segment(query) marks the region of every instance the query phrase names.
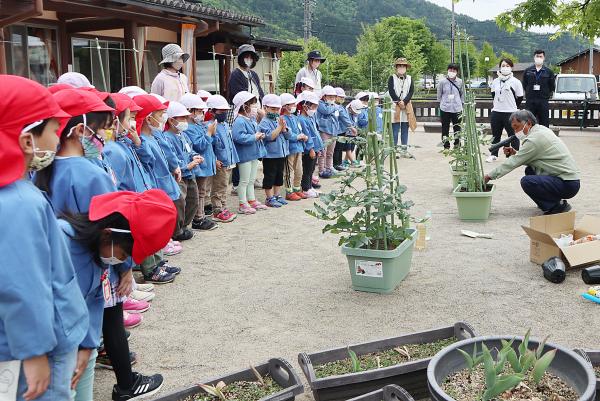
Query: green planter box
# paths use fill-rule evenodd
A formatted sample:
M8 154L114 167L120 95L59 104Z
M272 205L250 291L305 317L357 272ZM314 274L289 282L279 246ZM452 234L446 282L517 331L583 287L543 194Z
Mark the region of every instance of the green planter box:
M460 220L477 221L483 221L488 219L491 209L492 197L495 190L495 184L492 184L490 190L486 192L460 192L461 185L457 185L453 192L453 195L456 199L458 210Z
M410 229L412 235L404 241L396 248L392 250L374 250L359 248L352 248L342 245L342 253L347 256L352 282L352 289L359 291L382 293L391 293L408 274L410 270L414 245L417 233L415 229Z
M457 187L460 183L460 179L465 175L466 175L466 171L458 171L454 170L451 165L450 169L452 180L452 190Z

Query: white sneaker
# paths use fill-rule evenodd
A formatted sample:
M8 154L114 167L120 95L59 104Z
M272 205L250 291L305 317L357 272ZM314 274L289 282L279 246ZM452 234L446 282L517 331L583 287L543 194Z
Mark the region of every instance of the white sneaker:
M152 284L147 283L143 284L136 283L135 288L135 290L146 292L149 292L154 290L154 285Z
M314 188L310 188L312 189L309 189L308 193L311 198L318 198L320 194L321 193L317 192Z
M232 195L237 196L237 187L235 186L233 186L231 192Z
M492 163L496 161L497 160L497 156L491 155L487 157L486 160L487 163Z
M136 290L135 290L130 294L130 298L133 299L137 301L142 301L149 302L153 300L156 294L152 292L147 292Z

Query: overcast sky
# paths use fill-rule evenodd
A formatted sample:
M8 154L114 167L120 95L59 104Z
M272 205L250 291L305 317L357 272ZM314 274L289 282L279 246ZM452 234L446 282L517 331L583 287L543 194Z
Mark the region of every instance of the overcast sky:
M502 12L512 8L517 4L524 0L461 0L459 3L455 4L455 11L458 13L467 15L480 20L486 20L493 19ZM438 5L451 9L452 0L427 0Z

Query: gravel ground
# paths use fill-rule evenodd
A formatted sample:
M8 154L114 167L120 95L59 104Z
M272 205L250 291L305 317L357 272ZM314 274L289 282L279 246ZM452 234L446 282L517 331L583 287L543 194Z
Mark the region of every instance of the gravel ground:
M303 213L311 201L296 202L280 210L271 210L252 216L239 216L237 220L209 233L199 233L185 244L183 254L171 258L170 263L183 267L183 272L173 283L155 288L157 296L139 328L134 329L130 344L140 360L134 369L145 373L161 373L166 377L162 393L276 357L285 357L301 373L297 363L298 354L447 325L462 320L471 323L480 334L522 335L530 327L537 338L551 334L551 340L571 347L600 348L598 305L582 300L580 295L587 287L581 280L579 270L568 273L566 282L558 285L544 281L539 267L529 261L529 240L520 225L528 225L528 217L541 214L520 188L519 181L523 171L515 171L497 182L490 220L484 223L468 223L459 221L451 187L447 161L438 154L439 134L426 134L418 130L410 140L421 147L413 150L416 160L400 159L401 180L408 186L407 197L415 202L412 215L422 218L428 210L433 214L431 238L425 251L415 251L411 273L392 295L362 293L351 290L347 262L340 252L335 235L321 235L322 222ZM580 213L599 215L598 131L562 131L561 136L573 153L582 172L582 189L571 205ZM111 371L96 370L96 401L109 400L114 377ZM493 240L467 238L460 235L461 228L494 234ZM336 181L325 181L324 190L329 190ZM308 388L302 400L313 399ZM230 197L231 209L238 198Z

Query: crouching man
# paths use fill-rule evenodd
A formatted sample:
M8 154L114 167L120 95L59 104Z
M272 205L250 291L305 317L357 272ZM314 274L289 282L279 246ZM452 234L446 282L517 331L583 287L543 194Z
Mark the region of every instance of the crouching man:
M579 171L570 152L563 142L548 128L538 124L534 115L529 110L520 110L513 113L510 118L510 123L521 143L520 149L518 151L511 147L504 147L504 153L510 156L504 163L493 170L485 176L486 183L504 176L519 166L525 166L525 176L521 178L521 185L523 190L537 205L546 215L566 212L571 210L571 205L564 199L572 199L580 190L580 180Z

